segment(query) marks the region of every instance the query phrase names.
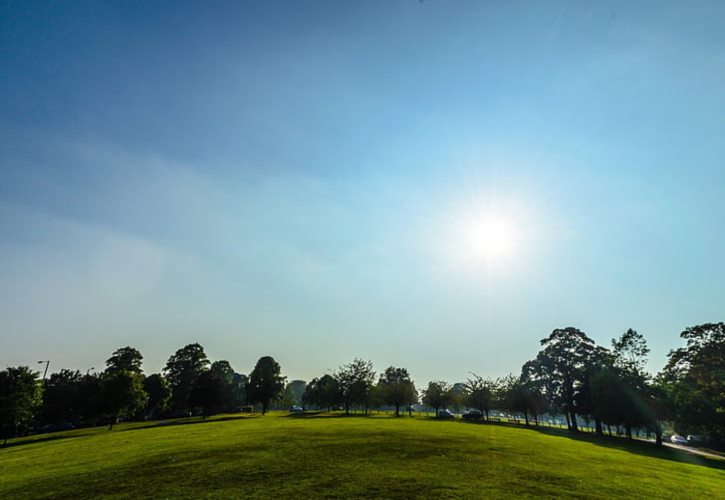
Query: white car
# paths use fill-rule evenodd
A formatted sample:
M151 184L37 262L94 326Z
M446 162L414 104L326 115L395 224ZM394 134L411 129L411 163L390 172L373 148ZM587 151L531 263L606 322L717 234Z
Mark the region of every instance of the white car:
M678 445L688 445L688 442L684 437L676 435L673 435L670 439L671 443Z
M450 418L455 418L455 415L449 410L445 409L443 410L439 410L438 414L438 418L443 418L441 419Z

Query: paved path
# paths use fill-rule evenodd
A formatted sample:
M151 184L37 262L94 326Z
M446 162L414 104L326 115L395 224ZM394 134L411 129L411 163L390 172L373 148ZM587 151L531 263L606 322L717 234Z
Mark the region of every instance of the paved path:
M671 443L664 442L663 445L670 448L679 450L709 458L723 460L725 460L725 456L705 451L699 449L681 445L678 445Z

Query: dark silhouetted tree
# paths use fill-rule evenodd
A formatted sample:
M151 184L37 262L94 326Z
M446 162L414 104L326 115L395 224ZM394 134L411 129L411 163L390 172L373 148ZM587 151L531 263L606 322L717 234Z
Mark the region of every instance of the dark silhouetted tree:
M80 396L81 383L83 378L80 372L71 370L64 369L59 372L51 374L45 381L43 385L43 394L42 417L44 422L52 424L56 424L64 422L76 421L81 417L82 413L83 402Z
M112 373L118 371L128 371L142 374L142 368L141 368L143 357L138 350L129 346L118 348L106 362L106 373Z
M120 417L129 417L143 409L146 401L147 395L143 388L143 377L139 373L132 371L114 371L111 373L107 374L102 377L102 406L104 414L109 418L109 430L111 430Z
M171 396L171 389L169 383L159 374L152 374L144 379L143 386L148 397L147 399L145 412L147 417L155 418L161 415L167 410Z
M725 447L725 322L703 324L685 329L680 336L687 341L686 346L672 351L668 354L668 362L662 375L670 406L670 413L676 430L682 434L695 434L707 436L712 447Z
M210 369L202 372L197 378L190 394L189 401L190 406L197 408L201 408L203 417L205 418L214 413L220 408L224 407L227 386L219 371L214 371Z
M585 375L585 369L595 346L594 342L583 332L575 328L570 327L562 329L556 329L546 338L540 341L543 347L533 362L527 364L529 377L541 379L551 406L565 413L570 428L574 431L578 430L575 401L579 387Z
M164 374L170 385L172 393L172 407L177 410L185 410L189 408L189 396L198 376L208 367L209 362L202 346L196 342L185 346L172 355L167 362L164 370Z
M251 372L247 389L247 397L249 402L262 404L262 414L267 412L270 402L279 396L285 386L285 378L281 374L281 367L271 356L266 356L259 359L253 371Z
M26 366L20 366L15 368L10 367L0 372L0 436L3 440L3 445L7 444L7 439L18 435L26 430L41 403L42 391L38 379L38 374L32 371Z

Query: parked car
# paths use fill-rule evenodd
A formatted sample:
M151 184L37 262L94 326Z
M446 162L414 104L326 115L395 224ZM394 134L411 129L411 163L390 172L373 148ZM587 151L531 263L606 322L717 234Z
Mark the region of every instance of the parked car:
M671 443L678 445L688 445L688 441L684 437L676 435L673 435L670 439Z
M470 410L468 411L467 411L462 414L462 418L466 420L480 420L483 416L481 411L477 410Z
M296 405L289 407L289 411L292 413L299 413L304 411L302 407Z
M439 410L438 413L438 418L448 419L449 418L455 418L455 415L449 410L445 409L443 410Z
M705 439L703 436L695 435L688 435L686 439L688 444L693 446L697 446L701 445L705 443Z

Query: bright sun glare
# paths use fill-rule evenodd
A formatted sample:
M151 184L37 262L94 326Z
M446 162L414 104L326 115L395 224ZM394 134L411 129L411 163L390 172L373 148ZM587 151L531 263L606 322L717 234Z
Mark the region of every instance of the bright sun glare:
M502 217L490 216L468 222L465 232L466 244L472 257L485 260L491 263L499 262L511 258L517 249L519 239L515 226L512 221Z

